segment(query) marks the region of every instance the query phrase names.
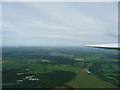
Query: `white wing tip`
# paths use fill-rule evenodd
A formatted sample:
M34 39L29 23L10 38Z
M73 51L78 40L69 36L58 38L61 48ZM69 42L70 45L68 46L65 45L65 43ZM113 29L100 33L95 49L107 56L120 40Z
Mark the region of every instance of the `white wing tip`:
M95 45L87 45L85 46L90 47L103 48L120 48L118 44L97 44Z

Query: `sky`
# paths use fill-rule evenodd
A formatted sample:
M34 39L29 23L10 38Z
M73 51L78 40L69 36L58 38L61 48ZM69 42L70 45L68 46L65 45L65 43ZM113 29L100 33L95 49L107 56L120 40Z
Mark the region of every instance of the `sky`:
M40 2L11 2L3 2L2 5L2 45L5 46L84 46L88 44L102 44L117 43L118 41L118 3L116 2L61 2L57 3L53 2L48 2L44 3Z

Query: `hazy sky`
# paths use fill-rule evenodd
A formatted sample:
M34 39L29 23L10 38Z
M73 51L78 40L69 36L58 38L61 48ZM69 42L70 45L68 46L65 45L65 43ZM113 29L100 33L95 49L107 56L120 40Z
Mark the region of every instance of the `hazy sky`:
M3 33L3 46L81 46L89 44L100 44L113 43L117 43L118 39L118 27L117 22L118 24L118 17L117 19L118 13L118 9L117 2L105 3L106 2L100 3L101 2L96 3L94 2L84 3L80 2L74 3L51 3L44 3L38 2L40 3L35 3L31 2L31 3L20 2L18 3L3 3L2 6L3 14L2 12L3 18L2 16L3 26Z

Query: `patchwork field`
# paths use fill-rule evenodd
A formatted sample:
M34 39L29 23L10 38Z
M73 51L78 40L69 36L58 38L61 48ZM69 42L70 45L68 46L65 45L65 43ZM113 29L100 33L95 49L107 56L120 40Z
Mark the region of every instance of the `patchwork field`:
M117 88L118 79L117 77L118 73L117 68L117 63L110 63L114 61L117 62L116 55L118 54L114 51L108 52L106 51L92 50L84 48L42 48L44 47L38 48L26 48L20 47L22 48L3 48L3 82L2 87L5 88L70 88ZM90 76L86 70L87 69L91 72ZM96 71L96 69L100 70L102 72L101 73ZM113 57L109 57L109 55L113 55ZM111 68L108 67L110 66ZM113 74L114 71L114 76Z

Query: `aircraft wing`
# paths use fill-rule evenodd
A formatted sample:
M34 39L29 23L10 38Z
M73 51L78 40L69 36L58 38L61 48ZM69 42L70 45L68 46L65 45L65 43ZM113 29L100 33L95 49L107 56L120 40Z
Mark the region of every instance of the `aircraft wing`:
M118 44L98 44L94 45L85 45L89 47L100 48L109 49L113 49L120 50L120 48Z

